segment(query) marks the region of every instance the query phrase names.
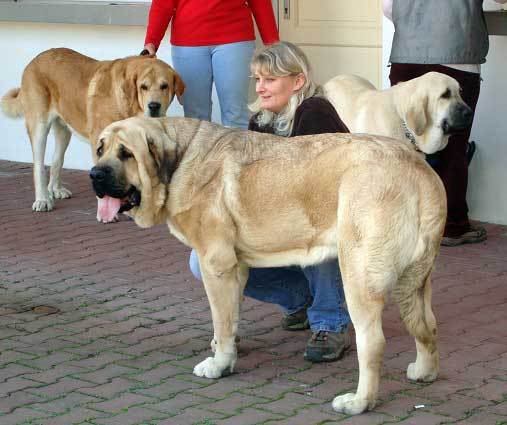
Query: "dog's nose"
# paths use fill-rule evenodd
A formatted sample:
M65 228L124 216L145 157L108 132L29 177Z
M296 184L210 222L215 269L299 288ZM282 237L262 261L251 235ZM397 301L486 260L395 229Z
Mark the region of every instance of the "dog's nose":
M159 111L161 107L161 104L158 102L150 102L148 105L150 112L155 113Z
M98 182L100 182L104 180L106 176L107 173L101 168L93 167L90 172L90 177L93 181Z

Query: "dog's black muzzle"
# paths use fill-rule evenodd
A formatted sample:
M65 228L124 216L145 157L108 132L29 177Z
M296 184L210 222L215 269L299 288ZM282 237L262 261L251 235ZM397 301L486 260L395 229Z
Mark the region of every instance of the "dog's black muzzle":
M469 128L472 122L473 114L473 110L464 103L457 106L452 112L449 119L444 119L442 123L442 129L445 135L450 135L463 132Z
M135 187L131 185L128 190L124 190L124 185L118 183L118 179L115 177L113 169L107 166L94 166L90 172L90 177L92 181L92 185L97 197L102 198L105 196L109 196L113 198L121 199L122 203L119 212L127 211L136 206L139 206L141 202L141 194Z
M148 104L149 116L152 117L160 117L161 109L161 104L158 102L151 102Z
M116 179L112 168L107 166L94 166L90 172L90 177L92 181L92 185L95 192L98 197L101 198L107 195L116 198L122 198L126 194L121 190L116 183Z

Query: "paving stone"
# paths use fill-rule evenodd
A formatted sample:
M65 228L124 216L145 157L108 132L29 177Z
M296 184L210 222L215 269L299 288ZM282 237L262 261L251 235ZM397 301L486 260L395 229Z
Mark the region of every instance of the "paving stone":
M262 398L240 393L232 393L225 398L221 400L210 403L206 405L206 410L209 410L230 415L236 414L245 409L252 406L269 401L269 400Z
M384 413L397 419L401 419L410 415L415 411L425 409L426 411L431 410L431 405L436 403L427 399L416 397L406 396L402 394L394 396L391 400L386 400L382 403L379 403L374 412Z
M213 400L196 395L194 391L188 391L177 394L172 398L156 403L150 403L148 407L151 409L172 415L177 415L186 409L193 406L200 408L201 407L208 409L213 405ZM231 406L234 402L231 399ZM226 401L230 401L229 397Z
M3 383L0 387L0 397L5 397L17 391L23 390L30 389L41 386L43 384L26 379L22 377L14 377L9 379Z
M285 418L280 415L273 412L269 412L257 409L252 408L248 408L243 410L238 414L233 416L226 419L218 420L214 420L213 423L217 425L235 425L239 424L244 425L252 425L266 422L270 420L279 420Z
M463 425L504 425L507 421L506 417L494 414L489 412L487 408L484 410L480 410L474 413L465 419L456 422L456 424Z
M173 396L178 393L182 391L191 390L197 389L203 386L193 381L188 381L180 379L171 379L165 382L155 385L148 388L141 388L137 390L137 393L149 396L158 397L162 399L166 399Z
M255 407L282 415L287 415L291 416L297 413L298 410L305 406L318 405L322 404L322 400L310 396L306 394L292 393L288 393L278 400L266 402L262 402L255 405Z
M187 425L185 424L194 425L215 425L219 423L218 419L223 417L217 413L212 412L191 407L191 408L186 409L178 415L163 419L155 420L152 421L153 425ZM243 422L238 421L237 424L243 425Z
M113 398L122 393L130 390L134 388L139 384L135 381L123 378L115 378L110 382L100 385L92 384L88 383L89 387L81 388L80 391L82 393L104 398L104 399Z
M91 410L83 408L75 408L70 411L63 413L59 415L52 416L48 418L35 421L35 425L62 425L79 424L83 423L83 419L86 418L87 422L89 423L96 418L100 417L102 413Z
M27 392L48 398L59 397L63 395L68 392L76 390L84 391L88 391L97 384L90 383L82 380L71 378L65 377L55 383L41 386L40 383L38 388L30 388Z
M31 373L27 373L23 376L26 378L35 381L48 384L54 383L65 377L70 376L76 373L78 374L86 372L87 369L81 368L80 367L63 364L56 365L57 366L47 370L35 371L32 368Z
M133 407L115 416L107 418L99 418L94 420L95 423L102 425L137 425L148 422L153 424L153 421L169 416L149 409L145 407Z
M37 418L37 423L42 423L38 418L43 419L47 418L53 415L23 407L17 409L12 412L0 417L1 425L18 425L32 420L32 424L35 418Z
M473 396L482 398L486 400L496 401L499 402L507 399L507 381L496 379L489 379L487 383L473 390L468 390L462 393L469 396Z
M457 419L462 419L469 415L470 413L479 408L487 408L489 411L494 405L492 402L474 397L463 396L459 394L454 394L449 399L442 403L433 407L431 410L437 413Z
M90 403L100 401L98 398L85 395L75 392L70 393L66 394L62 397L51 400L44 400L39 403L35 402L34 404L33 402L29 405L34 409L59 415L62 415L69 411L74 410L78 407Z
M111 414L116 414L120 413L126 409L138 405L143 405L151 403L157 400L155 399L137 394L129 393L119 394L117 397L111 397L103 401L99 401L95 397L95 401L91 401L87 402L86 406L91 409L105 412Z
M41 402L46 400L44 398L24 391L17 391L12 393L7 396L0 398L0 413L4 414L11 413L15 410L23 406L32 406L37 403ZM1 422L1 416L0 418L0 424Z

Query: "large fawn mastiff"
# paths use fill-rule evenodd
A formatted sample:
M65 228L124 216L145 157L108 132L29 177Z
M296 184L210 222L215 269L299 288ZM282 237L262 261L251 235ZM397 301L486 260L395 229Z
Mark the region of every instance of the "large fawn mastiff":
M434 381L438 374L437 329L431 306L431 274L438 251L446 216L446 200L443 186L438 177L409 142L398 142L379 136L347 134L323 134L288 138L222 127L211 123L182 118L132 118L109 125L101 134L97 147L98 160L90 175L104 215L110 216L127 210L139 226L146 227L165 222L176 237L196 250L213 319L215 354L195 366L194 375L217 378L232 371L237 360L236 337L241 302L250 267L305 266L338 257L343 277L347 304L355 330L360 373L357 392L336 397L332 403L335 410L356 415L375 406L378 393L381 365L385 344L381 320L382 311L390 292L399 305L403 320L416 341L417 359L407 367L407 377L413 380Z

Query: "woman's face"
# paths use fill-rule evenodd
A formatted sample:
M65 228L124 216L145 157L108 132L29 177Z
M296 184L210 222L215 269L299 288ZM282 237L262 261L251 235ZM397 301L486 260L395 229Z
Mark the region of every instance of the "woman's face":
M305 79L304 74L292 75L280 77L262 74L257 71L255 72L256 88L256 92L261 100L260 107L263 109L276 113L278 113L286 107L292 95L299 90L304 85Z

